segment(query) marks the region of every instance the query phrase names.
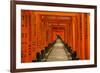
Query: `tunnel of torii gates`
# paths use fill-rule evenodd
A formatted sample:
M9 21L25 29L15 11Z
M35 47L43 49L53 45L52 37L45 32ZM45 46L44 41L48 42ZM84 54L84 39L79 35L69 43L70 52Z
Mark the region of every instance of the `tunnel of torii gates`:
M85 60L90 59L90 20L90 14L88 13L69 12L61 12L43 11L21 10L21 62L25 63L26 62L31 62L36 59L36 53L39 52L50 43L51 43L56 39L56 35L60 35L65 44L66 42L70 47L71 45L72 50L76 51L77 55L80 60Z

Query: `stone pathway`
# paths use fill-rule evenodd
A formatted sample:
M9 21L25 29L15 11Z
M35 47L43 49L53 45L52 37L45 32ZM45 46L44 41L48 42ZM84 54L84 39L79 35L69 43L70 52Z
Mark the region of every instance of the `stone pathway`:
M47 61L65 61L69 59L68 55L65 51L64 45L63 44L60 39L57 39L56 43L55 44L52 49L52 50L47 58L46 62Z

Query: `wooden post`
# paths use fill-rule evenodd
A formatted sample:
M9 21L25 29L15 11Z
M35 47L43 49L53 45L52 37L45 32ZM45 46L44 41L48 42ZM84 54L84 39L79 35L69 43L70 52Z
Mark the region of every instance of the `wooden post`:
M76 21L75 17L72 17L72 36L73 40L72 38L72 44L73 46L72 47L73 51L76 51L75 44L75 40L76 34L75 36L76 32L75 29L75 25L77 25L75 21Z

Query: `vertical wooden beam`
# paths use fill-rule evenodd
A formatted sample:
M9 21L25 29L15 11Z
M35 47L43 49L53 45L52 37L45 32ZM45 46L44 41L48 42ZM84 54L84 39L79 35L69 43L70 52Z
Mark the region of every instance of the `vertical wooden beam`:
M39 50L39 36L38 38L39 34L39 17L37 13L35 11L36 19L36 52L40 51Z
M85 59L85 38L84 35L85 37L84 33L85 35L84 29L84 25L85 25L84 21L85 17L84 19L84 14L81 14L81 27L82 25L81 30L82 28L81 35L82 35L81 38L82 38L81 41L81 59Z
M81 48L80 35L80 28L81 30L80 25L80 19L81 21L80 17L81 18L80 14L77 14L77 27L76 25L77 32L77 36L76 34L77 40L76 39L77 43L77 54L79 59L81 59Z
M85 59L90 59L90 15L89 14L85 14Z
M75 38L76 34L75 36L76 32L75 29L75 25L77 25L75 21L76 21L75 17L72 17L72 36L73 40L72 38L72 43L73 47L72 45L73 51L76 51L75 44Z
M71 20L70 27L70 44L71 48L73 48L73 44L72 46L73 42L72 44L73 32L73 25Z
M75 46L77 54L77 57L80 58L80 15L78 13L75 17Z
M69 22L67 25L67 42L69 46Z
M91 15L87 14L87 32L88 30L87 35L88 37L87 42L88 40L87 45L88 43L87 47L88 45L87 49L88 47L87 54L87 59L90 59L90 16Z
M67 27L68 29L67 24L69 23L66 23L65 25L64 36L65 34L64 38L64 42L67 43L68 43L68 37L67 32L68 34Z
M36 17L33 11L31 11L30 15L31 13L31 37L32 35L31 40L31 61L36 59L36 45L37 47L36 42Z

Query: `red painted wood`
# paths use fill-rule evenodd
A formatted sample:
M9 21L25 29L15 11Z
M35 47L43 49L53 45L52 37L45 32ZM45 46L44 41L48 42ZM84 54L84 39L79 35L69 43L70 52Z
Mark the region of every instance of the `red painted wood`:
M39 11L22 10L21 13L21 49L22 47L21 54L22 54L21 61L24 62L31 62L36 59L36 53L41 51L42 50L47 46L48 46L48 44L53 42L56 38L56 35L60 35L63 41L69 45L70 47L71 45L72 50L77 52L77 57L79 57L81 59L89 59L90 57L90 27L89 14L83 13L76 13L68 12L70 13L60 12L47 12L43 11L39 12Z

